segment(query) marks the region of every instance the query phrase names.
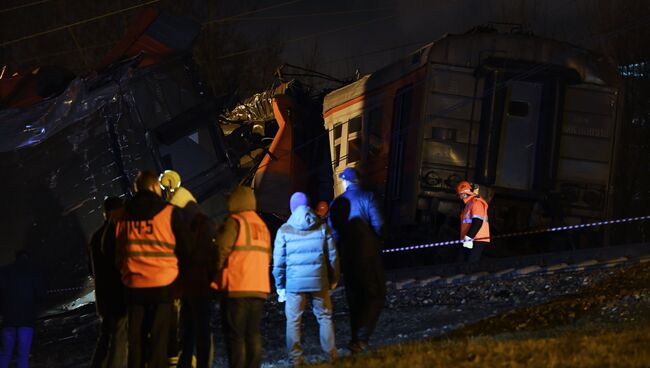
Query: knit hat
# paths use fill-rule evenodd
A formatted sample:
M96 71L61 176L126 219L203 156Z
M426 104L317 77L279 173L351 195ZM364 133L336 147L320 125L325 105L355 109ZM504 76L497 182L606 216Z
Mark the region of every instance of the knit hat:
M302 205L303 205L307 206L309 202L306 194L302 192L296 192L291 196L290 201L290 209L292 213L293 213L295 209Z

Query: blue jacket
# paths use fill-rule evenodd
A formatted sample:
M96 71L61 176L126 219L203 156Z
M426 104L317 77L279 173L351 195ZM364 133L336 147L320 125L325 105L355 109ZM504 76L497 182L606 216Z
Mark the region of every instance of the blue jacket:
M356 184L352 184L348 186L347 190L333 201L330 207L341 207L341 203L347 199L346 208L341 214L347 214L347 218L338 220L332 218L332 213L330 213L330 226L332 227L335 238L338 242L340 236L339 232L343 226L337 226L336 222L340 222L345 220L350 221L354 219L360 219L367 223L378 237L381 237L382 233L383 220L372 192L363 190ZM349 214L347 207L349 202Z
M308 206L299 206L294 211L286 223L281 226L276 235L273 256L273 273L277 289L284 289L288 292L315 292L329 290L331 284L338 282L339 274L339 262L336 247L329 227L318 218Z

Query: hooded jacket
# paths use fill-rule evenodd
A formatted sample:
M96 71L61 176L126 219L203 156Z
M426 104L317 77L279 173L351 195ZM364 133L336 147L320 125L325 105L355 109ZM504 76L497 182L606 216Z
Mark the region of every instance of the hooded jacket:
M256 276L252 276L246 280L239 280L235 283L253 281L255 290L237 290L238 287L231 288L231 277L236 277L237 273L231 274L230 270L235 269L242 271L242 264L228 265L233 260L231 256L239 237L240 225L233 215L241 217L254 216L258 222L263 222L254 212L256 208L256 202L254 194L251 188L239 186L227 197L227 207L230 214L217 231L215 239L216 251L215 260L211 263L215 266L211 272L214 276L215 281L212 285L213 288L226 292L227 297L232 298L247 297L260 298L266 298L270 289L270 279L268 266L270 262L270 235L265 224L262 229L266 233L260 238L264 238L265 246L268 250L267 259L263 270L258 269L254 270L262 275L260 279L256 279Z
M326 223L320 221L316 214L307 206L302 205L296 208L286 223L281 226L276 235L274 246L273 261L273 273L277 289L285 289L289 292L315 292L329 290L330 285L338 282L339 274L339 262L334 240L330 230Z
M224 266L229 254L232 252L239 230L238 222L231 216L227 216L223 224L219 227L215 239L216 251L216 259L215 266L217 271L221 270ZM229 214L247 211L256 211L256 199L251 189L239 187L230 194L227 199L227 207Z

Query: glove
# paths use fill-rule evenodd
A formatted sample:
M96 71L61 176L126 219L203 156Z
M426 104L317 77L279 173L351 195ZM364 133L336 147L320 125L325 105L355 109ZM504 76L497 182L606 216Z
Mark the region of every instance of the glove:
M468 236L465 236L463 240L463 247L470 249L474 248L473 247L473 239Z
M285 302L286 300L286 289L278 289L276 290L278 297L278 302L281 303Z

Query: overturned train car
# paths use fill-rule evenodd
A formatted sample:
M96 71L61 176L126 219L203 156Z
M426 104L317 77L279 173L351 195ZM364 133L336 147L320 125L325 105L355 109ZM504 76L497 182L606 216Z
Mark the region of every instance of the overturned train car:
M585 50L566 43L522 33L501 33L490 29L478 28L461 35L449 35L423 47L399 61L327 95L324 102L325 125L329 132L332 165L335 175L347 167L358 167L366 179L366 184L380 195L393 236L401 234L393 243L456 238L460 205L453 192L456 182L465 178L478 184L490 203L490 226L495 234L553 225L579 223L612 216L615 151L622 99L619 77L615 65ZM500 252L509 249L514 253L549 250L549 243L559 247L579 247L586 237L560 242L545 242L541 249L526 250L521 239L501 243ZM342 189L337 181L335 191L338 195ZM420 231L396 231L407 228Z
M182 175L184 185L192 191L208 213L216 217L225 213L223 194L237 184L236 165L227 155L213 99L199 79L189 52L201 26L188 18L171 15L152 8L145 8L134 21L122 39L95 69L82 77L69 76L58 68L41 68L0 80L0 168L5 174L3 178L4 199L0 205L2 244L0 251L0 266L11 262L17 249L27 249L48 277L48 287L64 291L52 295L65 299L87 290L86 244L90 236L103 222L102 205L105 195L128 196L132 193L132 182L139 169L157 170L174 169Z
M3 235L0 261L3 265L13 260L15 250L28 249L47 274L50 288L62 288L81 286L87 278L85 243L102 222L102 205L105 195L128 196L132 190L131 184L139 169L161 170L174 168L183 176L185 186L192 190L211 215L218 215L224 212L223 196L237 181L222 141L223 136L216 121L217 113L196 77L190 60L177 57L148 67L137 67L142 61L137 58L116 65L104 72L74 79L59 96L44 100L26 108L8 108L0 111L0 169L4 172L3 185L4 198L0 208L3 215L0 231Z

